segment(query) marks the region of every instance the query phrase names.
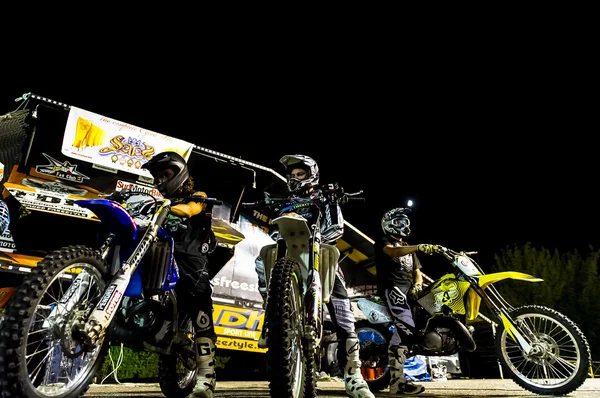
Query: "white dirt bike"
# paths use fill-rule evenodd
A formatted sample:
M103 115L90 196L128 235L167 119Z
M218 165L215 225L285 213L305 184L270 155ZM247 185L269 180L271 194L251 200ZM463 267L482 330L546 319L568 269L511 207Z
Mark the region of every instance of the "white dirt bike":
M340 254L336 246L321 243L320 216L312 225L300 214L304 208L319 206L319 199L289 198L276 198L267 196L263 201L241 204L246 208L275 208L278 215L272 222L278 230L279 237L275 244L267 245L261 249L260 255L263 260L268 291L268 297L265 314L265 320L268 350L267 354L268 374L271 397L285 397L300 398L317 396L317 373L320 355L320 347L323 336L323 305L329 302L334 285L336 269ZM342 204L350 200L365 200L355 196L361 193L350 194L337 187L327 193L330 199Z

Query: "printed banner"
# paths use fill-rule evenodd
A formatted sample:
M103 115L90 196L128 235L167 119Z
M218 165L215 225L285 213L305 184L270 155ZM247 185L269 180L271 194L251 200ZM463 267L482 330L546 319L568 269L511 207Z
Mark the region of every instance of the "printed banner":
M218 336L217 347L226 349L259 352L266 352L266 349L262 349L258 347L258 342L262 329L264 321L264 311L246 308L233 307L214 304L213 319L215 330Z
M123 171L151 178L150 173L140 167L158 152L173 151L178 153L188 161L194 145L185 141L148 130L113 119L72 106L70 110L65 130L62 146L62 154L75 159L80 159L93 164Z

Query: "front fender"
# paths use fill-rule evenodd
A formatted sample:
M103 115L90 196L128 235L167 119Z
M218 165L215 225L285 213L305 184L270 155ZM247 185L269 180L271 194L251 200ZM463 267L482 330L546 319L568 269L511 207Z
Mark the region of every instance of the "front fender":
M541 282L544 280L531 275L514 271L506 271L504 272L493 273L479 276L478 285L483 289L494 283L507 279L513 279L531 282ZM469 288L467 300L467 319L472 320L476 319L479 313L479 309L481 301L481 297L472 289Z
M513 271L504 271L506 272L501 272L483 275L479 277L479 286L484 289L491 284L495 283L502 280L509 279L513 279L526 281L531 282L542 282L543 279L535 277L531 275L519 272Z

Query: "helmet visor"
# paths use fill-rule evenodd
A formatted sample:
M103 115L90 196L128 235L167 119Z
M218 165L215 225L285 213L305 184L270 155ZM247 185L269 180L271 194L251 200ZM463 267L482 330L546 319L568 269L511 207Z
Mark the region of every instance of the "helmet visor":
M393 219L389 222L394 226L400 228L408 227L410 224L409 220L405 218L396 218L394 219Z

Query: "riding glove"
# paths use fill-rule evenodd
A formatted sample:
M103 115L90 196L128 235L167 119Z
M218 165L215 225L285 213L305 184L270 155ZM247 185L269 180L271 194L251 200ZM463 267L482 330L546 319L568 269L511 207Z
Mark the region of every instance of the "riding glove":
M432 254L438 252L439 248L439 246L438 245L424 244L420 244L417 246L419 251L423 252L423 253L431 255Z

